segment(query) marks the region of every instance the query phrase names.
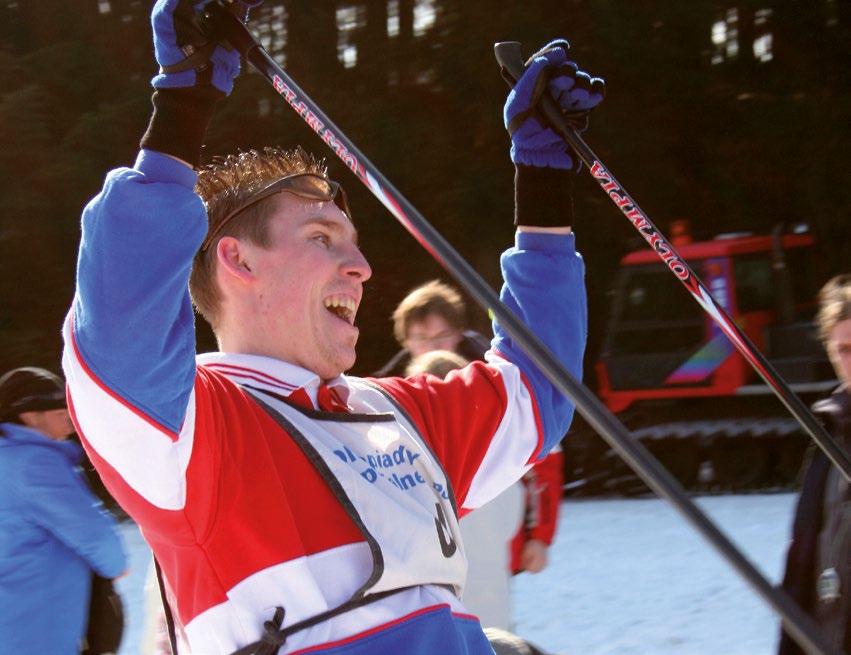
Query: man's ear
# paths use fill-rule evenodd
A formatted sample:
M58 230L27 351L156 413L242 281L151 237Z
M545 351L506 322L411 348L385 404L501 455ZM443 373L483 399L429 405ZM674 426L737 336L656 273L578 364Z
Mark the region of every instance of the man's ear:
M226 236L220 239L216 246L216 254L219 267L223 273L232 276L245 283L251 283L255 278L250 259L251 247L245 242L234 237Z
M25 426L30 428L37 429L39 426L38 416L39 412L30 411L20 412L18 416L20 422Z

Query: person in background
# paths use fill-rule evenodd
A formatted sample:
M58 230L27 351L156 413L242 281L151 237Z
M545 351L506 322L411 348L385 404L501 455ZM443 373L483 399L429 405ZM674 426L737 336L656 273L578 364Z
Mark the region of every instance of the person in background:
M6 653L48 653L58 655L78 655L85 644L93 574L114 580L125 573L127 558L115 521L88 487L79 465L82 458L81 446L68 439L74 428L67 408L64 382L57 376L42 368L24 367L9 371L0 378L0 556L0 647Z
M482 360L490 345L489 340L479 333L466 327L466 312L463 299L457 290L438 280L432 280L409 292L396 308L392 316L394 336L401 348L386 364L372 375L379 377L402 375L413 359L425 353L437 350L454 352L467 360Z
M562 445L557 444L546 456L525 473L521 479L524 489L524 516L522 524L512 540L512 550L511 569L514 574L525 572L536 574L544 570L549 563L549 549L555 537L563 491L564 469Z
M466 308L460 293L452 287L438 280L432 280L412 290L399 303L392 316L395 339L402 347L375 375L409 375L427 368L436 374L435 365L445 372L459 362L483 360L490 344L482 335L466 327ZM564 479L562 447L557 445L523 477L526 510L521 528L513 536L511 570L514 574L522 572L538 573L547 566L549 547L555 535ZM424 356L435 351L440 351L435 360ZM449 353L456 355L460 359L454 359Z
M470 363L466 358L450 350L434 350L424 353L412 359L408 364L403 375L408 376L428 373L444 379L450 371L462 368Z
M820 448L812 447L809 452L795 514L782 587L821 626L827 643L842 652L851 653L851 494L848 483ZM821 419L838 444L851 455L851 275L845 274L830 279L820 291L817 319L819 334L840 383L831 396L813 405L813 410ZM785 631L781 631L778 651L780 655L803 655L804 651Z

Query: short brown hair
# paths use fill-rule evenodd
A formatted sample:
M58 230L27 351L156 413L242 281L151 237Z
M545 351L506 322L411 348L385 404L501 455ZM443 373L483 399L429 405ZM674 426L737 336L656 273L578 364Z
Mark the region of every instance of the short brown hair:
M219 158L199 170L195 190L206 206L208 218L208 233L216 229L222 220L236 210L252 196L271 182L291 174L312 173L327 177L327 171L323 162L299 147L291 150L268 146L261 151L251 150ZM215 282L216 244L224 235L241 238L261 246L268 245L268 218L271 214L273 198L268 198L248 207L219 231L207 248L196 253L189 282L192 299L197 310L215 330L217 326L220 294Z
M851 274L843 274L835 277L828 281L821 289L819 295L819 311L817 317L817 323L821 340L824 344L829 340L832 329L840 322L851 319Z
M434 350L422 354L412 360L405 369L405 375L407 376L424 373L430 373L442 378L444 378L450 371L462 368L470 362L462 356L447 350Z
M442 317L452 328L460 330L465 327L465 306L460 294L453 288L437 280L432 280L411 291L400 303L395 310L392 317L394 324L394 336L401 345L406 339L410 324L425 319L428 315L436 314Z

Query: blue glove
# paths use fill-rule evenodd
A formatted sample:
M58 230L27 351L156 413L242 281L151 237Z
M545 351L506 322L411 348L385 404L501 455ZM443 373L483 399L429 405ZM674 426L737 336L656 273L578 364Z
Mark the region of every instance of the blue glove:
M240 56L237 51L211 40L198 21L204 7L210 1L199 2L195 0L157 0L152 12L151 19L153 30L156 61L160 66L160 73L152 79L152 85L158 89L211 85L229 96L233 86L233 80L240 72ZM247 7L259 5L262 0L242 0L233 4L247 17Z
M605 82L599 78L592 78L567 59L568 41L557 40L550 43L530 58L527 63L525 72L509 94L504 110L505 125L511 136L511 159L514 163L528 166L566 169L577 173L581 167L581 162L569 145L553 130L543 125L534 114L535 108L544 92L549 92L575 130L582 133L587 127L589 113L600 104L605 94Z

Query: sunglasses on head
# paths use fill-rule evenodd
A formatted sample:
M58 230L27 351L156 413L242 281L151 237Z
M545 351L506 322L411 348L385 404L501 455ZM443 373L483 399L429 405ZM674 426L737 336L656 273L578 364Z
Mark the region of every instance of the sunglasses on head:
M281 192L288 192L305 199L322 202L334 202L350 221L352 220L345 192L338 183L313 173L299 173L285 176L272 182L247 198L240 206L225 216L213 230L209 232L201 247L201 251L206 251L215 238L228 223L241 212L264 199Z

